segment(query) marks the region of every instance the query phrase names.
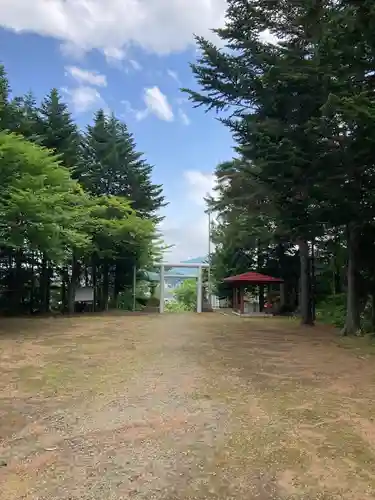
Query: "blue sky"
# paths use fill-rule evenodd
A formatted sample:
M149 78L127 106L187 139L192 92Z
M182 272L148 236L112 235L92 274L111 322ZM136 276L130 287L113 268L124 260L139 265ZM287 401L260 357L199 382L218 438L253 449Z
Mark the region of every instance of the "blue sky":
M53 87L59 88L70 106L78 123L83 126L90 121L94 111L100 107L105 107L124 120L135 137L139 149L154 166L154 180L164 185L165 195L170 204L165 210L166 218L162 226L166 242L175 246L168 257L169 261L178 261L204 254L207 249L208 224L204 211L203 197L213 186L213 171L218 162L232 158L232 140L226 128L215 119L214 113L206 114L202 109L194 109L178 88L196 86L189 65L197 57L193 41L193 32L214 38L209 29L222 24L226 0L117 0L35 0L28 2L21 0L3 0L0 15L0 59L5 65L14 95L20 95L31 89L39 100Z

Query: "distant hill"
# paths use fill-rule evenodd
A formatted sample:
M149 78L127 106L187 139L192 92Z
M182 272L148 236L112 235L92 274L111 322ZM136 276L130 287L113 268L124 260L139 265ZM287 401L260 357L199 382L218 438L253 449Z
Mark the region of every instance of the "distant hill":
M198 274L198 269L190 268L183 268L175 267L166 273L166 277L169 274L173 275L175 274L188 275L192 275L197 276ZM181 261L181 264L198 264L202 263L203 264L207 262L207 257L198 257L184 261Z
M183 261L180 263L184 264L203 263L201 264L207 263L208 258L207 256L205 257L199 257L191 259L186 261Z
M172 285L176 285L182 281L178 278L169 278L168 280L168 276L177 275L181 275L181 279L185 276L198 276L198 269L190 268L185 268L175 267L165 272L165 278L168 283ZM198 257L184 261L181 261L181 264L197 264L202 263L202 264L207 262L207 257ZM143 274L152 281L157 282L160 280L160 272L150 272L148 271Z

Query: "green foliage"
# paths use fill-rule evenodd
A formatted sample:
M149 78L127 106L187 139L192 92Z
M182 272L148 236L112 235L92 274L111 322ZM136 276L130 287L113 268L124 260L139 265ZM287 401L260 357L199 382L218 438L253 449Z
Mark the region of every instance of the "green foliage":
M346 295L344 294L335 295L327 296L324 301L317 304L316 315L317 319L323 323L329 324L334 326L338 328L343 328L345 323L346 309Z
M12 116L11 107L9 101L10 92L10 88L4 66L0 64L0 131L9 129L12 124Z
M214 234L216 246L212 261L215 278L220 281L225 273L229 274L242 268L242 263L231 261L230 256L239 252L247 256L249 268L263 270L273 261L270 267L287 281L288 292L298 296L302 322L312 324L312 298L347 287L346 317L344 333L355 333L360 327L360 304L366 299L362 295L374 292L374 270L371 259L374 247L375 185L374 165L375 107L373 68L375 48L374 26L375 12L372 3L324 0L317 2L270 2L266 0L228 0L226 24L216 32L221 40L220 48L203 38L197 37L200 55L192 70L200 87L199 91L185 90L196 105L222 112L222 121L231 131L236 141L237 158L218 166L216 172L218 183L216 199L210 201L210 209L221 215ZM264 29L278 37L279 43L273 44L262 41ZM294 256L300 257L300 271L295 274ZM293 263L293 273L287 272Z
M117 255L124 246L130 248L138 245L142 241L151 240L154 235L154 225L152 220L144 219L138 216L136 212L132 209L130 201L121 197L109 196L91 197L92 203L88 209L89 217L89 231L92 235L93 241L96 247L98 254L104 257L112 257Z
M42 102L38 112L35 124L35 128L39 143L59 155L63 165L69 168L73 168L76 164L78 159L78 150L80 142L80 138L77 125L73 121L71 114L66 104L62 102L61 97L57 89L52 89L51 91Z
M317 318L321 323L329 324L341 329L345 326L346 310L346 293L335 295L327 296L324 301L318 303L316 312ZM374 313L371 301L367 301L361 313L361 329L356 332L357 334L362 333L374 333Z
M151 179L152 168L142 157L142 153L137 152L134 139L125 125L114 116L107 117L103 110L99 110L94 117L94 124L88 126L82 142L81 158L75 170L75 175L90 193L94 195L104 195L122 196L132 200L132 207L143 215L154 215L157 210L165 204L161 186L152 184Z
M182 282L182 284L178 286L174 292L174 297L177 302L185 308L184 310L191 311L196 310L197 304L197 284L195 279L187 279Z
M38 113L37 103L33 94L30 92L23 96L14 98L11 103L13 119L12 122L11 130L21 135L31 141L41 144L43 139L37 135L40 130L40 117Z
M120 292L117 299L116 307L121 310L132 311L133 311L134 303L133 294L131 290L127 290ZM144 307L144 306L140 301L136 299L135 306L135 311L142 311Z
M0 198L0 285L2 293L1 302L3 309L14 313L21 310L48 312L52 296L55 303L61 303L63 311L73 312L76 287L84 285L94 287L95 309L102 310L118 302L125 306L128 299L120 294L132 285L134 267L150 266L153 261L161 258L163 244L156 229L159 208L164 205L162 187L151 182L152 168L136 149L135 141L125 125L114 116L108 117L100 110L96 115L93 123L82 136L69 110L56 89L52 89L39 106L32 93L10 99L11 91L4 68L0 65L0 180L2 188Z
M78 162L74 170L74 176L94 198L102 198L100 205L111 204L106 210L112 223L106 225L106 231L96 232L95 240L99 246L99 257L111 260L110 264L114 270L115 295L123 288L132 285L132 271L134 264L138 268L146 266L153 261L159 260L162 252L162 245L156 231L157 211L164 203L161 186L154 185L151 180L152 167L142 158L142 154L137 152L134 138L128 131L127 127L114 116L107 117L102 109L95 114L93 125L89 125L82 139ZM122 212L125 217L122 221Z
M165 305L165 311L167 312L176 313L187 312L192 311L192 309L182 302L174 301L170 301L172 302L167 302Z
M56 157L48 150L31 143L16 135L0 132L0 180L2 187L0 202L0 245L17 249L21 249L26 245L31 249L45 251L51 256L63 258L66 247L71 246L84 246L89 243L88 236L81 232L77 226L76 221L80 220L87 198L77 183L71 179L69 171L61 166Z

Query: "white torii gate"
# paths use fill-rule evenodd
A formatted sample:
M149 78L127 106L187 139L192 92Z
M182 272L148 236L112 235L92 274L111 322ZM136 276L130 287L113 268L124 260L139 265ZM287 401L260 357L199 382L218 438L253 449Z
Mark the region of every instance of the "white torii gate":
M197 263L182 264L180 263L176 264L163 263L159 264L156 264L155 267L160 267L160 299L159 312L164 314L165 304L164 300L165 298L164 290L165 282L165 267L180 268L198 269L198 276L194 275L167 275L168 278L179 278L186 279L193 278L197 279L197 313L202 313L202 269L209 268L209 264Z

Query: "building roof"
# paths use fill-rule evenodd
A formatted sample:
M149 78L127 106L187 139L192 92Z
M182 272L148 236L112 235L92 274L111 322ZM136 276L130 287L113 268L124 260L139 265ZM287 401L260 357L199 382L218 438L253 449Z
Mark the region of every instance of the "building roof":
M254 283L258 284L269 283L282 283L283 281L282 279L269 276L265 275L255 272L248 272L239 275L233 276L228 277L223 280L226 282L235 283L239 282L246 283Z

